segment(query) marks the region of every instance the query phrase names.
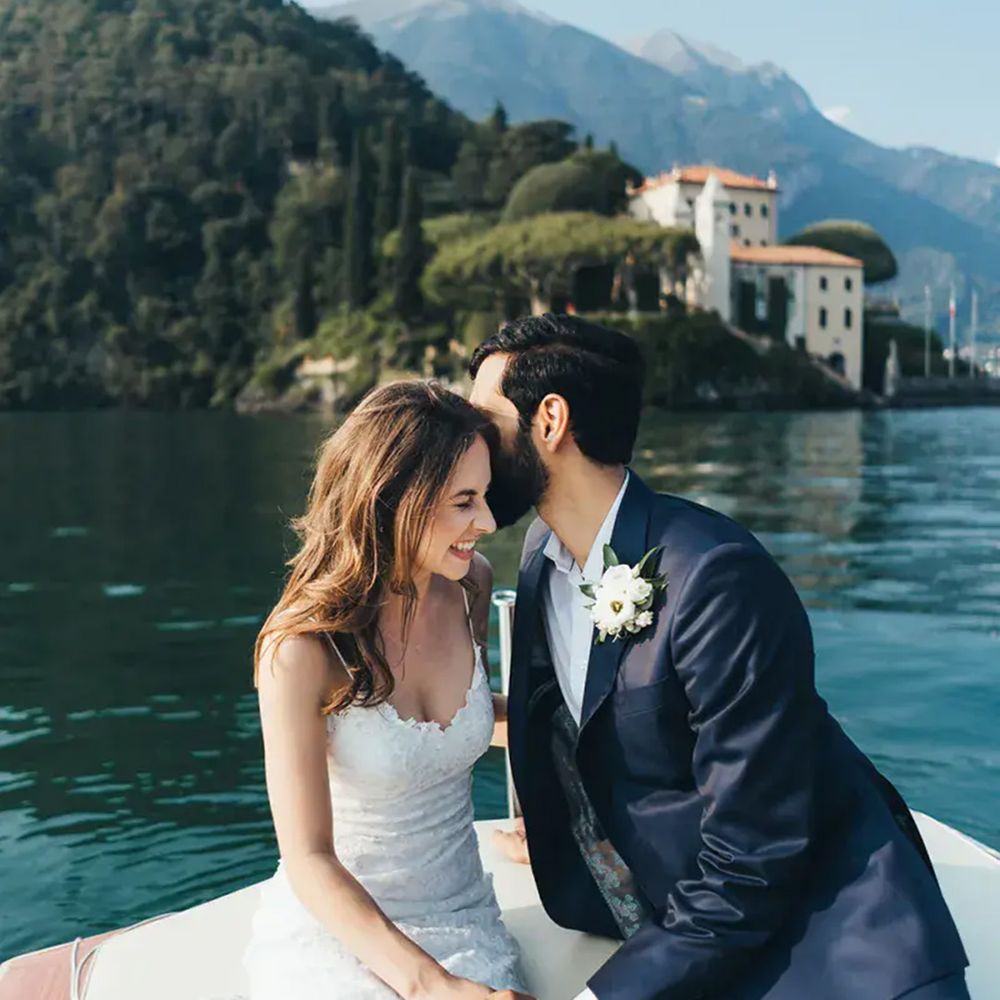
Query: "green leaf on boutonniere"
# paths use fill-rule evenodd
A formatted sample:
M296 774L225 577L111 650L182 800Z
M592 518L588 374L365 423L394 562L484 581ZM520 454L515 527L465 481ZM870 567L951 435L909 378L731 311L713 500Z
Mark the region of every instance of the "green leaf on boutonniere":
M611 545L605 544L603 550L605 569L615 566L620 564L620 560Z
M588 583L579 586L579 589L584 595L592 600L596 599L595 585Z
M642 577L646 566L649 561L664 548L662 545L661 546L657 546L647 552L638 565L636 569L636 575Z

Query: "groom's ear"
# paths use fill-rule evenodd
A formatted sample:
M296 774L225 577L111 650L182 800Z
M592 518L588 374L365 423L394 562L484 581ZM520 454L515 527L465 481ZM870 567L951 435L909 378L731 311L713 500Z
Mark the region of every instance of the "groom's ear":
M569 406L565 398L555 393L550 393L543 398L539 405L537 412L537 425L541 439L540 448L552 454L568 439L570 431L570 415Z

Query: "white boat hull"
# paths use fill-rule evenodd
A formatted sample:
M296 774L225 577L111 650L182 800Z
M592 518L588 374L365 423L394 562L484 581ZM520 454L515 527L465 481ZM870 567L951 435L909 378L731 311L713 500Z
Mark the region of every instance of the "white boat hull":
M125 931L103 942L94 956L86 989L80 993L81 1000L224 1000L247 995L241 960L260 886L255 885L204 904ZM492 829L508 827L508 820L476 823L484 865L492 874L505 922L521 946L526 975L533 994L542 1000L571 1000L616 947L617 942L565 930L554 925L542 911L530 869L499 858L492 846ZM928 817L916 814L943 890L957 922L971 960L968 981L973 1000L1000 1000L1000 860L994 853L952 829ZM19 960L0 966L0 999L4 997L4 971Z

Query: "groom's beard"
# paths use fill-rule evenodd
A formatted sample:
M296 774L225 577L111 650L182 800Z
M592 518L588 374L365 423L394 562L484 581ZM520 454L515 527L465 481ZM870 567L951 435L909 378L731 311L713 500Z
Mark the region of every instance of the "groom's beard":
M501 444L494 452L492 458L492 478L486 499L499 529L513 525L533 507L537 507L545 493L548 483L547 471L531 439L530 428L519 427L513 447L509 450Z

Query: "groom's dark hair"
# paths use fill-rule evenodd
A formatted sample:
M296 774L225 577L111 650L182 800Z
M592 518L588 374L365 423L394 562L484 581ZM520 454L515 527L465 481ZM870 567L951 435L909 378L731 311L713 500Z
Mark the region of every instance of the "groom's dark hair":
M473 378L486 358L494 354L511 355L501 382L501 393L517 407L522 428L529 428L541 401L550 392L565 397L570 409L570 429L581 452L593 461L606 465L625 464L631 461L642 406L644 363L637 343L626 334L570 315L547 314L509 321L475 350L469 366Z

